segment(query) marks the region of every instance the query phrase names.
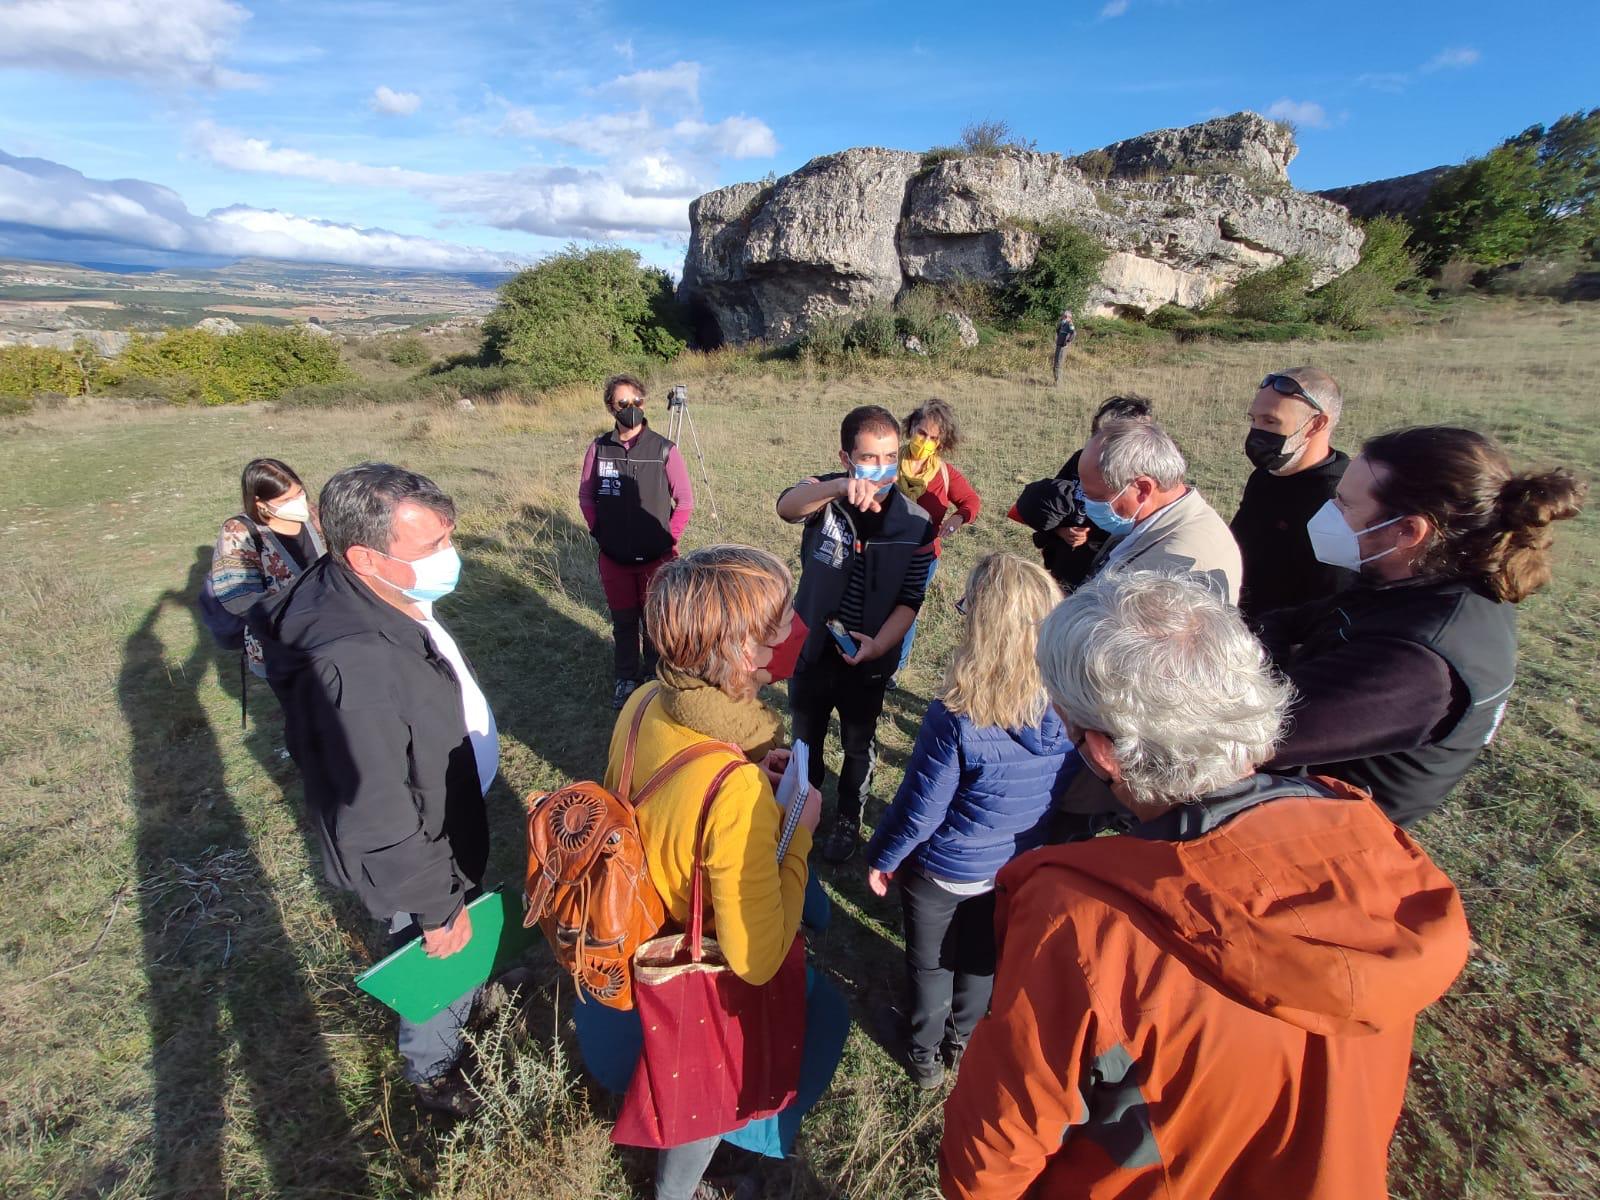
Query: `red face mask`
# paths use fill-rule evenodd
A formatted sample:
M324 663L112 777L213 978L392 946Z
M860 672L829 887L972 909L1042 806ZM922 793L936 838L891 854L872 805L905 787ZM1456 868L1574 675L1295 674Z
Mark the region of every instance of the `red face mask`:
M809 629L797 613L792 620L790 633L785 640L773 649L771 660L765 669L769 674L774 682L789 679L794 673L798 658L808 635Z

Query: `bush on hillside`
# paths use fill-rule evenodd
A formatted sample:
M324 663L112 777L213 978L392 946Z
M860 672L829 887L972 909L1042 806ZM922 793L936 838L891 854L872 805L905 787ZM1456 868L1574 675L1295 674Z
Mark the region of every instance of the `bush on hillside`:
M669 360L686 348L671 281L662 271L643 266L636 251L617 248L581 248L574 246L518 274L501 286L499 304L485 322L484 360L520 368L534 387L543 388L578 381L597 381L618 368L645 358Z
M896 328L896 319L891 309L875 303L855 318L845 336L844 343L846 351L855 351L864 356L877 358L890 356L901 347Z
M919 285L907 291L896 304L896 332L900 338L916 337L927 355L938 357L961 349L959 330L948 314L953 310L950 302L936 289Z
M431 354L426 343L421 337L414 335L404 335L393 340L387 347L387 358L395 366L408 369L415 369L428 365L431 359Z
M289 388L337 381L347 376L336 340L317 336L299 329L251 325L225 336L198 329L172 330L155 337L137 337L101 370L100 382L109 389L146 395L161 392L174 402L196 402L209 405L276 399Z
M1270 323L1293 323L1305 320L1307 305L1306 294L1310 286L1313 272L1311 262L1302 256L1291 256L1279 264L1241 279L1224 298L1222 308L1230 315L1248 320Z
M1037 145L1034 139L1023 140L1005 120L989 119L966 124L956 145L931 147L923 156L922 166L926 168L945 160L969 157L996 157L1007 150L1034 151Z
M1099 240L1087 232L1064 221L1054 221L1038 229L1039 247L1033 262L1015 277L1006 292L1006 306L1015 320L1041 323L1054 322L1063 309L1078 309L1084 306L1091 288L1096 282L1108 252Z
M90 381L82 357L70 351L45 347L23 346L0 346L0 396L25 401L44 393L74 396L86 393Z
M1358 268L1374 275L1392 289L1399 289L1415 283L1419 276L1419 263L1417 254L1411 248L1414 232L1411 226L1401 218L1381 214L1361 224L1365 235Z
M1376 272L1362 265L1336 278L1312 294L1309 304L1310 315L1316 322L1349 331L1371 328L1384 309L1394 301L1396 289Z

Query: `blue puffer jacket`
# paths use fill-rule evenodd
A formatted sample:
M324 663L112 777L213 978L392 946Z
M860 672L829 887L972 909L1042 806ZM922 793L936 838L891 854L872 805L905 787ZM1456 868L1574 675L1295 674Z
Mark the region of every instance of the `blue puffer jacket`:
M897 796L876 829L866 854L870 867L891 873L907 862L928 874L959 883L989 880L1013 857L1042 843L1051 798L1068 784L1079 768L1079 758L1059 717L1049 709L1040 725L1020 730L975 726L967 717L954 715L937 699L928 709Z

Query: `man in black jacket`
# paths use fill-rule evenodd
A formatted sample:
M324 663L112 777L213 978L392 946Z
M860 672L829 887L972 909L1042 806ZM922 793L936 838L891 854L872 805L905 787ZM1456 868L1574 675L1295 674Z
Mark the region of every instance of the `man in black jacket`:
M824 778L823 748L830 716L838 711L844 760L839 779L837 813L820 849L825 860L836 865L849 859L859 846L862 803L875 760L875 735L889 678L898 664L901 644L923 601L933 554L934 528L925 511L894 486L899 460L899 425L888 411L876 405L854 408L842 421L840 459L844 470L809 478L785 490L777 500L778 515L788 523L803 524L801 575L793 607L809 630L789 691L794 736L808 744L811 784L820 788ZM827 629L829 620L840 622L855 648L852 653L841 647Z
M1306 530L1309 519L1333 497L1350 461L1346 454L1331 447L1331 435L1342 413L1342 394L1331 374L1314 367L1298 367L1264 377L1248 412L1250 427L1243 450L1255 469L1249 477L1230 528L1239 546L1244 571L1239 608L1248 620L1257 621L1267 612L1329 598L1355 583L1355 573L1317 561Z
M321 492L320 509L328 552L279 598L252 611L251 624L264 645L268 679L285 713L287 745L303 777L306 802L321 842L328 881L356 893L399 946L420 935L428 954L443 958L460 950L473 934L465 905L482 883L490 841L484 795L498 771L498 738L494 717L462 652L432 612L433 602L453 590L461 564L452 542L454 503L431 480L393 465L367 463L335 473ZM399 1044L406 1071L423 1105L459 1115L474 1106L455 1068L475 991L423 1024L400 1021Z

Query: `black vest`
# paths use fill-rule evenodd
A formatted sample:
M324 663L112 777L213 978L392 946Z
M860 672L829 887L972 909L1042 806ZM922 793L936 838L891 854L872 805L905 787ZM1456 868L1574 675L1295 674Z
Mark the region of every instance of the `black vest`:
M1495 600L1472 582L1456 580L1396 584L1385 587L1356 589L1344 594L1298 657L1312 657L1340 643L1370 637L1407 640L1440 655L1468 692L1468 703L1454 724L1428 744L1413 749L1311 768L1315 773L1334 776L1366 789L1397 824L1407 826L1436 810L1498 730L1515 677L1517 645L1515 605Z
M647 427L627 444L618 440L615 429L595 439L595 535L602 553L617 563L630 565L653 562L671 552L673 544L670 528L673 504L666 473L667 455L675 444Z
M832 643L824 623L836 615L857 556L865 555L866 587L863 602L862 632L875 636L897 604L901 588L917 550L932 541L931 523L925 510L894 487L884 507L882 527L866 538L859 533L854 509L835 500L808 518L802 535L801 574L794 604L795 610L809 629L796 669L801 669L818 661ZM879 674L890 674L898 662L898 646L864 666ZM821 482L843 478L842 471L817 477Z

